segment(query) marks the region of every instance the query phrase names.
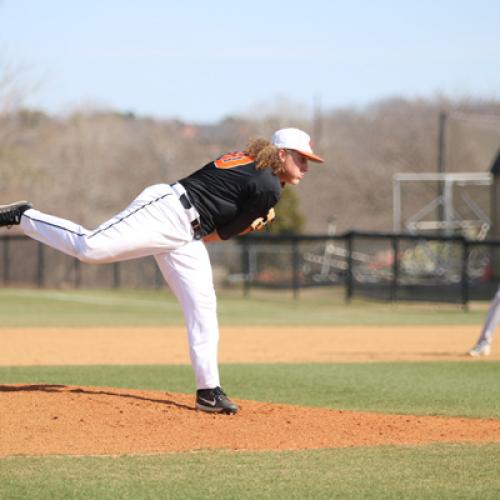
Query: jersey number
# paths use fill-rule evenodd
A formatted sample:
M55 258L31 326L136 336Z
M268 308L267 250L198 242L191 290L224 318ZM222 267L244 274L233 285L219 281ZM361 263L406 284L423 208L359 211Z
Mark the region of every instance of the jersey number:
M214 163L217 168L224 169L236 167L249 164L254 160L243 152L233 152L224 155L216 160L215 159Z

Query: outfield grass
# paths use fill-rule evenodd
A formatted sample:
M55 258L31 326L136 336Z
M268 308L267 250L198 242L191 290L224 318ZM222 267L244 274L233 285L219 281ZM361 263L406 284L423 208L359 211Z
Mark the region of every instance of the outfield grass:
M5 499L166 499L228 498L239 499L256 498L263 499L398 498L440 498L497 499L500 491L500 445L432 445L426 446L356 448L310 451L278 452L206 452L169 454L156 456L116 457L14 457L1 460L0 477L0 498Z
M500 445L439 445L335 449L286 452L197 452L141 456L97 457L11 457L0 459L0 499L221 498L500 498ZM327 364L221 365L221 374L226 390L237 398L376 412L500 418L500 362L484 360L477 363L451 362L384 362ZM221 324L304 325L383 325L482 324L487 303L465 313L459 306L435 306L431 304L383 304L357 300L347 306L338 294L306 294L296 302L287 294L254 294L249 301L237 294L220 296L219 307ZM0 326L162 325L183 324L182 314L174 298L166 291L86 291L0 290ZM0 384L21 383L46 383L122 387L192 393L194 389L191 367L185 366L37 366L37 367L0 367Z
M244 298L240 292L220 293L218 303L219 317L221 325L429 325L482 324L487 305L473 306L472 310L465 311L458 305L441 305L413 303L380 303L357 299L346 305L341 293L335 291L305 292L295 301L288 292L254 292L250 298ZM69 291L23 289L1 289L0 294L0 324L5 327L10 326L68 326L127 325L183 325L182 312L174 296L166 290L150 291L83 290Z

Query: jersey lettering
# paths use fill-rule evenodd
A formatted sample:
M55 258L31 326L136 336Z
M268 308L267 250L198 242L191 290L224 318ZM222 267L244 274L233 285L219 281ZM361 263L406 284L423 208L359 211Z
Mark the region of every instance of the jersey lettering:
M215 166L220 169L225 169L232 168L249 164L253 162L254 160L244 152L238 151L240 152L234 152L228 153L222 156L214 161Z

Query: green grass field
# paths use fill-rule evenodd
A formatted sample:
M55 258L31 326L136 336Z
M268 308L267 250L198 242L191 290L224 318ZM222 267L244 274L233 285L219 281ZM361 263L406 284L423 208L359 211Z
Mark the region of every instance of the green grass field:
M500 488L498 465L500 461L500 446L488 445L450 445L437 446L354 448L312 451L235 453L225 452L205 452L168 454L156 456L114 457L13 457L2 460L0 470L0 497L4 499L190 499L201 498L248 499L301 499L362 498L497 499Z
M378 303L358 299L346 305L341 290L303 291L299 299L293 300L291 293L254 291L249 299L243 297L241 291L219 294L218 308L220 321L223 325L434 325L475 324L480 325L484 318L487 304L473 304L469 311L464 311L459 305L439 304ZM0 289L0 319L3 326L87 326L102 325L183 325L183 316L175 298L167 290L153 291L129 291L91 290L65 291L26 289Z
M500 498L500 445L441 444L420 446L393 446L286 452L196 452L143 456L97 457L11 457L0 459L0 499L48 498L373 498ZM392 362L280 365L249 364L220 366L227 391L237 398L378 412L494 418L500 419L500 362L484 360L476 363L448 362ZM219 296L220 324L392 325L481 324L488 304L478 304L465 313L459 306L437 306L430 304L382 304L360 300L346 306L340 296L324 292L307 294L295 302L289 294L255 293L247 301L237 294ZM182 324L182 315L176 303L167 292L139 291L49 291L0 289L0 325L7 326L144 325ZM0 367L0 384L28 382L107 386L190 392L194 390L190 366L100 366L16 367Z

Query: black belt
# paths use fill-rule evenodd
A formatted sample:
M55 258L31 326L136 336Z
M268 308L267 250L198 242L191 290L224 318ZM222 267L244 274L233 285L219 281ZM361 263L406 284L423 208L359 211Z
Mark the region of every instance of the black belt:
M184 208L187 210L194 208L187 195L188 194L182 194L179 198L180 201ZM192 227L195 232L195 238L197 235L197 233L201 231L201 222L199 218L193 219L190 223Z
M180 183L176 183L171 186L177 196L183 207L188 213L190 217L190 223L193 230L195 239L201 239L201 223L199 215L196 209L190 200L186 192L184 187Z

